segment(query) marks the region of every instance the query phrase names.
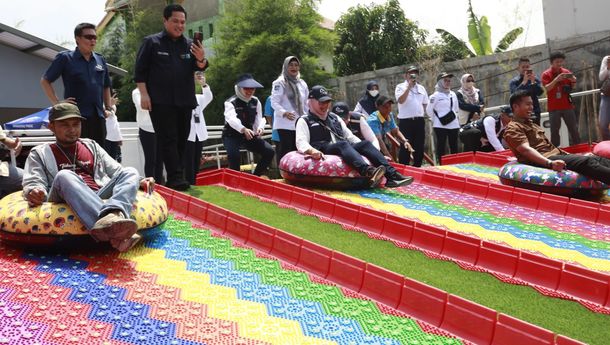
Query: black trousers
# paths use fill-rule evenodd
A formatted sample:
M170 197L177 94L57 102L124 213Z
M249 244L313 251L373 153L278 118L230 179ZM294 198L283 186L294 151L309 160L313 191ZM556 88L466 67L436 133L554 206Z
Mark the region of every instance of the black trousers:
M280 138L279 145L276 145L277 155L277 160L278 164L282 157L286 154L292 151L296 151L296 131L294 130L278 129L278 134Z
M195 185L195 180L196 176L199 171L200 164L201 160L202 150L204 142L199 140L196 136L195 142L187 140L185 151L184 162L184 170L185 178L191 185Z
M150 113L151 119L156 136L157 144L157 159L161 158L164 163L167 174L167 181L168 185L184 180L183 171L183 158L186 144L186 140L190 129L191 109L167 105L153 104Z
M228 157L230 169L239 171L241 159L240 150L241 146L247 150L261 155L261 159L257 164L256 168L253 173L258 176L264 174L267 170L274 156L275 152L270 144L264 140L258 137L248 140L247 141L244 135L237 136L223 136L222 138Z
M334 143L327 143L320 147L319 150L324 153L340 156L346 163L358 171L363 176L365 176L366 169L370 166L362 159L361 155L367 158L371 163L371 165L376 167L383 165L386 169L385 177L390 178L396 171L388 162L380 151L373 146L369 141L364 140L352 145L346 141L341 141Z
M122 164L122 155L121 146L119 142L112 141L108 140L105 140L105 143L104 148L109 155L118 162Z
M448 141L451 154L452 153L458 153L458 138L459 128L453 129L438 128L434 128L434 130L437 142L437 146L436 148L438 161L441 162L441 158L445 153L445 148L447 141Z
M146 177L154 177L157 183L164 184L163 169L163 159L157 159L157 151L156 134L152 132L145 131L139 128L139 139L143 149L144 157L144 169Z
M562 160L566 162L566 168L586 176L592 179L600 181L607 184L610 184L610 159L593 155L587 156L571 154L567 154L563 155L556 155L547 157L552 160Z
M415 152L413 152L413 166L420 167L423 160L425 147L425 121L424 117L415 117L417 118L403 119L399 119L399 130L407 140L408 139ZM401 145L399 152L399 163L404 164L410 164L410 153Z
M97 116L92 116L83 121L82 120L81 133L81 138L88 138L93 140L97 142L100 146L104 148L105 146L106 129L105 118Z

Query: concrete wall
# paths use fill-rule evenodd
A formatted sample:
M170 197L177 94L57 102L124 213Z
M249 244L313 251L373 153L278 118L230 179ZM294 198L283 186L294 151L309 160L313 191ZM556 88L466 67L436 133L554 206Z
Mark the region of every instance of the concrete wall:
M595 0L543 0L543 12L546 38L552 40L563 39L592 32L608 30L608 13L610 13L610 2Z
M3 124L12 120L49 106L50 104L43 92L39 83L41 77L51 63L49 61L4 45L0 45L0 77L0 91L0 123ZM61 97L63 94L63 85L60 77L54 84L56 93Z

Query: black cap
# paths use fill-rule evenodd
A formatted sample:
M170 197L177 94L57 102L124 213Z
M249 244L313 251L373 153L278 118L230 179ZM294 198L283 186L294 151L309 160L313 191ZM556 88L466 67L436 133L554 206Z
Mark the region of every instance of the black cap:
M437 81L445 78L452 78L454 75L450 73L446 72L443 72L439 74L437 78Z
M379 96L375 103L376 106L379 107L384 105L389 102L394 103L394 102L391 98L381 95L383 96Z
M512 116L512 110L510 106L506 105L507 106L503 106L500 108L500 112L503 113L507 114L508 116Z
M332 112L341 117L344 117L350 113L348 106L345 102L336 102L333 106L332 108Z
M419 70L416 66L412 65L407 68L406 73L411 73L415 72L419 73Z
M253 78L252 74L247 73L241 75L237 77L236 85L241 88L262 88L264 87Z
M308 98L311 99L315 99L320 102L324 102L328 101L333 100L331 96L330 98L328 91L321 85L317 85L312 87L313 88L309 91L309 95Z
M53 106L49 111L49 121L55 121L64 120L70 118L74 118L87 119L82 117L78 107L75 104L67 103L58 103Z

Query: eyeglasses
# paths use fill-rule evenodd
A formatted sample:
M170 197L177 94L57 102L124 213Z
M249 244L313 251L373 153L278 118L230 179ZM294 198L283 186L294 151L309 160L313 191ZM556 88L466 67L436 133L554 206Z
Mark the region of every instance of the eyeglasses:
M88 40L97 40L97 36L96 35L88 34L86 35L84 35L80 36Z

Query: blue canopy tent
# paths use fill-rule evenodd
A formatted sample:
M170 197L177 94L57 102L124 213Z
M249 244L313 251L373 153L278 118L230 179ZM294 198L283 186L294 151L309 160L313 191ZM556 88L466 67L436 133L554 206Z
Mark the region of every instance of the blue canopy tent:
M41 110L37 112L23 117L12 121L5 124L4 129L7 130L16 130L37 129L48 128L49 121L48 118L50 107Z

